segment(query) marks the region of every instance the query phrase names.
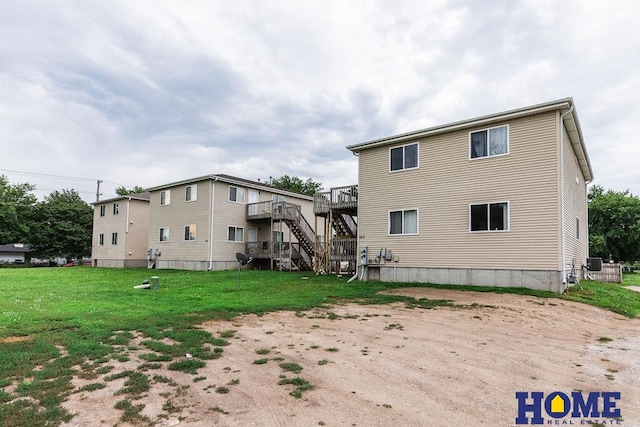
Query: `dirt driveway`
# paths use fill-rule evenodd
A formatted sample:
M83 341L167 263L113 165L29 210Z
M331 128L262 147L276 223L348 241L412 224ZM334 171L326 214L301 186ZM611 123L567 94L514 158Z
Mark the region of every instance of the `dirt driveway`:
M160 369L150 374L173 379L175 383L157 382L143 398L133 403L146 405L142 413L159 426L426 426L514 426L517 413L516 391L566 392L619 391L622 421L604 424L640 427L640 319L630 319L594 307L566 301L533 297L408 287L393 293L432 299L448 299L460 306L431 309L407 309L403 305L383 306L337 305L304 313L281 312L240 317L231 322L212 322L201 326L216 335L221 331L236 330L221 359L208 361L196 376ZM65 406L76 415L68 426L115 425L123 412L112 407L122 397L113 395L123 384L113 380L106 389L72 394ZM130 365L141 364L132 354ZM300 399L291 395L298 387ZM113 370L132 368L124 365ZM305 391L308 382L314 387Z

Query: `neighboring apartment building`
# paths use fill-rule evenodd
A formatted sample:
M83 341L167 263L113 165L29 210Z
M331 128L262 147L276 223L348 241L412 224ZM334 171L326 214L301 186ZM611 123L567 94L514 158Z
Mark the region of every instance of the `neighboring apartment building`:
M254 258L251 267L270 268L309 269L313 267L314 247L313 231L305 218L313 218L313 197L278 189L262 183L219 174L199 177L150 188L150 217L147 242L151 253L148 267L196 270L219 270L237 267L236 253L242 253Z
M147 267L147 244L149 221L149 193L140 193L108 199L92 203L94 207L92 248L93 265L99 267Z
M556 101L352 145L347 148L359 156L358 248L367 251L364 278L370 280L523 287L561 292L580 275L588 254L587 186L593 175L573 101L568 98Z

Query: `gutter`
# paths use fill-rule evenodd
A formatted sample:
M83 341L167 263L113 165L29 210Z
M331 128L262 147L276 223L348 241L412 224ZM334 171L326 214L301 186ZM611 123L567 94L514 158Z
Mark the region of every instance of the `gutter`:
M562 283L568 285L566 275L565 260L566 250L565 225L564 208L565 208L564 181L564 117L572 113L574 109L572 104L568 111L561 115L559 120L560 140L560 154L561 170L560 168L561 176L561 229L562 273Z
M215 184L218 180L218 177L213 177L211 182L210 203L210 225L209 248L209 264L208 271L211 271L213 268L213 248L214 226L214 204L215 188Z

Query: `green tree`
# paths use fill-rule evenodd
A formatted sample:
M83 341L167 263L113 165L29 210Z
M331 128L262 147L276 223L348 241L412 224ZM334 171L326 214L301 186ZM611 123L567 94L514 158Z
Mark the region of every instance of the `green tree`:
M0 244L21 243L27 243L33 228L33 211L38 199L31 192L36 187L28 183L16 184L11 184L6 176L0 174Z
M590 188L588 196L589 204L589 244L591 256L601 257L606 259L611 258L622 261L631 262L640 260L640 198L631 194L628 190L622 192L610 190L605 191L603 187L596 185Z
M115 188L115 190L116 194L120 196L125 196L130 194L134 194L141 193L145 192L144 188L137 186L131 189L127 189L126 187L122 186Z
M290 176L285 174L279 178L271 180L271 185L277 188L312 196L317 192L322 190L322 184L314 181L310 177L305 181L298 177L294 176Z
M75 190L63 190L60 192L56 191L52 193L36 206L35 215L38 225L37 229L33 234L30 242L34 256L44 258L62 257L67 258L80 258L91 255L91 247L93 210L79 195Z

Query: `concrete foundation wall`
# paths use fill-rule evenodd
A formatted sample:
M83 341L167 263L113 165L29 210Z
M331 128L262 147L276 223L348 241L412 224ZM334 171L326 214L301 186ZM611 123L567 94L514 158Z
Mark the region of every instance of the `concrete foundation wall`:
M444 284L507 287L523 287L538 290L552 291L560 293L565 290L560 271L514 270L470 269L440 268L425 268L397 267L394 272L394 267L376 266L367 266L363 280L370 281Z
M147 259L130 259L126 260L118 259L95 259L93 264L97 267L114 268L128 268L147 267Z
M159 269L193 270L198 271L204 271L208 270L210 265L209 261L198 261L158 260L155 266ZM238 263L234 261L213 261L211 270L226 270L237 269Z

